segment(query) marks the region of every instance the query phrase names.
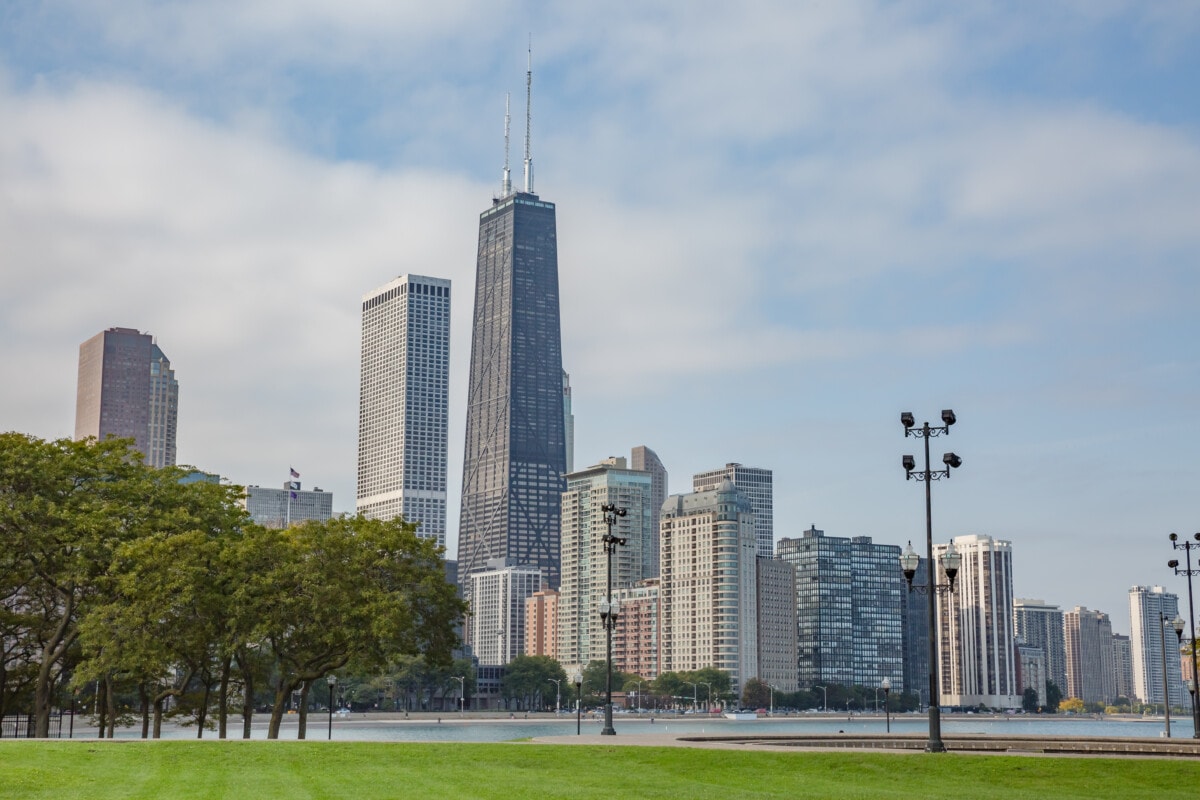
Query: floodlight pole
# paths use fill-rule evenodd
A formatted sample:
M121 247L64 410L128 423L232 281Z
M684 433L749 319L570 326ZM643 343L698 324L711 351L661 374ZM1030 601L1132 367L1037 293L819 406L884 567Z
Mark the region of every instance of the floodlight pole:
M950 583L940 587L936 581L933 552L931 482L943 478L949 478L951 469L960 465L961 461L954 453L947 453L942 461L946 464L945 470L930 470L930 438L949 434L950 427L957 421L953 410L944 410L942 414L943 426L931 426L927 421L919 428L914 427L915 421L911 412L901 413L901 421L905 429L905 436L924 439L924 471L915 470L912 456L905 456L903 462L907 478L925 482L927 583L925 589L930 595L928 609L930 702L928 711L929 735L926 752L945 752L945 746L941 738L940 715L940 690L938 660L936 606L937 595L943 592L952 592L958 563L953 564L953 571L946 569ZM909 591L922 591L921 587L913 587L912 573L906 565L905 570ZM953 549L953 542L946 555L948 559ZM911 541L906 555L912 551Z

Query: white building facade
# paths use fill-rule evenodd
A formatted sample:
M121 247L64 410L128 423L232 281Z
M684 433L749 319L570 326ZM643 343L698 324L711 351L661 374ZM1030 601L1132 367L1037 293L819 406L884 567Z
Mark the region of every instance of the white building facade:
M773 524L773 472L768 469L744 466L739 463L728 463L723 468L707 471L693 475L693 493L716 490L724 479L730 480L743 494L749 502L755 519L755 529L758 555L770 559L775 555Z
M754 517L749 501L727 478L714 490L669 497L662 508L660 528L661 606L660 672L693 671L710 666L731 673L733 690L739 692L747 679L758 676L757 563L758 543L755 534Z
M1023 689L1018 683L1013 615L1012 551L1010 542L997 540L984 534L954 537L953 542L962 558L954 592L938 595L938 647L942 705L962 707L1020 708ZM949 545L934 544L934 557L940 559Z
M1129 590L1131 632L1130 643L1134 688L1137 699L1145 704L1164 703L1164 647L1167 694L1170 703L1175 707L1191 701L1183 682L1178 640L1170 623L1178 614L1178 596L1165 590L1162 586L1134 586Z
M541 589L543 577L538 567L506 564L502 558L488 561L486 569L469 574L472 608L469 624L473 651L481 665L502 666L524 652L526 637L526 601Z
M360 383L360 402L356 510L368 518L391 519L400 515L408 522L417 523L417 536L432 538L442 547L446 545L447 454L450 306L450 280L413 275L403 275L363 296Z
M612 534L625 540L625 544L617 546L612 556L612 586L615 593L651 576L652 554L650 549L655 541L651 529L651 477L649 473L629 469L625 458L609 458L597 465L567 475L567 491L562 495L561 530L561 583L559 588L557 653L559 661L568 669L606 658L607 640L599 613L599 601L607 598L608 576L608 557L605 552L603 538L608 531L602 507L610 504L625 510L625 515L615 517Z

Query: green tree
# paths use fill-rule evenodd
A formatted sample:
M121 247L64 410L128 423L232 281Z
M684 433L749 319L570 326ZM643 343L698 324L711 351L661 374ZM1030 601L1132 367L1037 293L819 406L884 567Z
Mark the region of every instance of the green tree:
M741 701L742 707L754 709L769 706L771 698L771 690L769 685L757 678L749 678L743 688Z
M0 573L7 584L0 594L18 599L15 610L23 624L18 636L33 655L36 672L32 678L35 736L47 737L53 696L78 635L78 622L92 603L103 599L110 582L107 576L116 548L144 532L164 509L155 503L150 470L131 449L132 441L119 439L49 442L19 433L0 433L0 541Z
M1037 712L1039 705L1039 698L1037 690L1032 687L1028 687L1023 691L1022 705L1023 709L1028 712Z
M304 734L307 691L312 682L354 661L360 667L371 665L381 668L401 655L423 654L430 665L448 664L457 639L452 626L466 609L445 579L440 552L433 541L416 537L414 525L398 520L369 520L360 516L302 524L284 531L263 531L261 544L270 566L250 580L249 591L259 603L256 637L273 657L275 677L274 704L267 738L277 739L284 707L293 690L301 692L300 736Z
M566 673L557 661L547 656L532 656L522 655L514 658L507 666L501 685L502 693L506 700L515 700L519 707L530 709L551 704L556 696L556 687L552 680L558 680L565 690L567 681Z
M1046 689L1046 701L1044 705L1045 711L1049 713L1056 713L1059 709L1062 698L1062 693L1057 684L1052 681L1048 681Z

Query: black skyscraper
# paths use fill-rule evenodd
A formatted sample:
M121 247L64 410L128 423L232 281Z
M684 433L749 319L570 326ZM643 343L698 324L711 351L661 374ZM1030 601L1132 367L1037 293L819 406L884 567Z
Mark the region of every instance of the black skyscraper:
M514 564L541 566L545 580L555 587L559 583L561 495L565 488L565 429L562 399L562 372L555 206L534 195L527 129L524 191L512 191L508 175L506 130L506 167L501 195L480 217L458 554L459 574L463 577L485 566L489 558L505 558Z

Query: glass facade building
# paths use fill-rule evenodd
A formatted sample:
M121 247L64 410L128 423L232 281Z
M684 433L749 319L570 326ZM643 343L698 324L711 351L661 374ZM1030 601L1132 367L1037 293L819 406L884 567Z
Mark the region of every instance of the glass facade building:
M874 544L870 537L827 537L813 526L799 538L782 538L777 545L777 557L792 565L796 574L798 680L801 688L828 683L877 687L886 676L896 688L904 685L904 623L905 585L899 562L899 546Z
M500 198L480 216L458 552L461 575L483 568L489 559L504 558L510 563L540 567L549 586L559 585L561 496L565 487L566 459L555 206L526 191Z
M1055 683L1065 699L1067 690L1066 662L1063 612L1059 606L1045 603L1042 599L1016 598L1014 602L1014 632L1018 640L1032 646L1039 647L1044 651L1046 660L1046 681Z

